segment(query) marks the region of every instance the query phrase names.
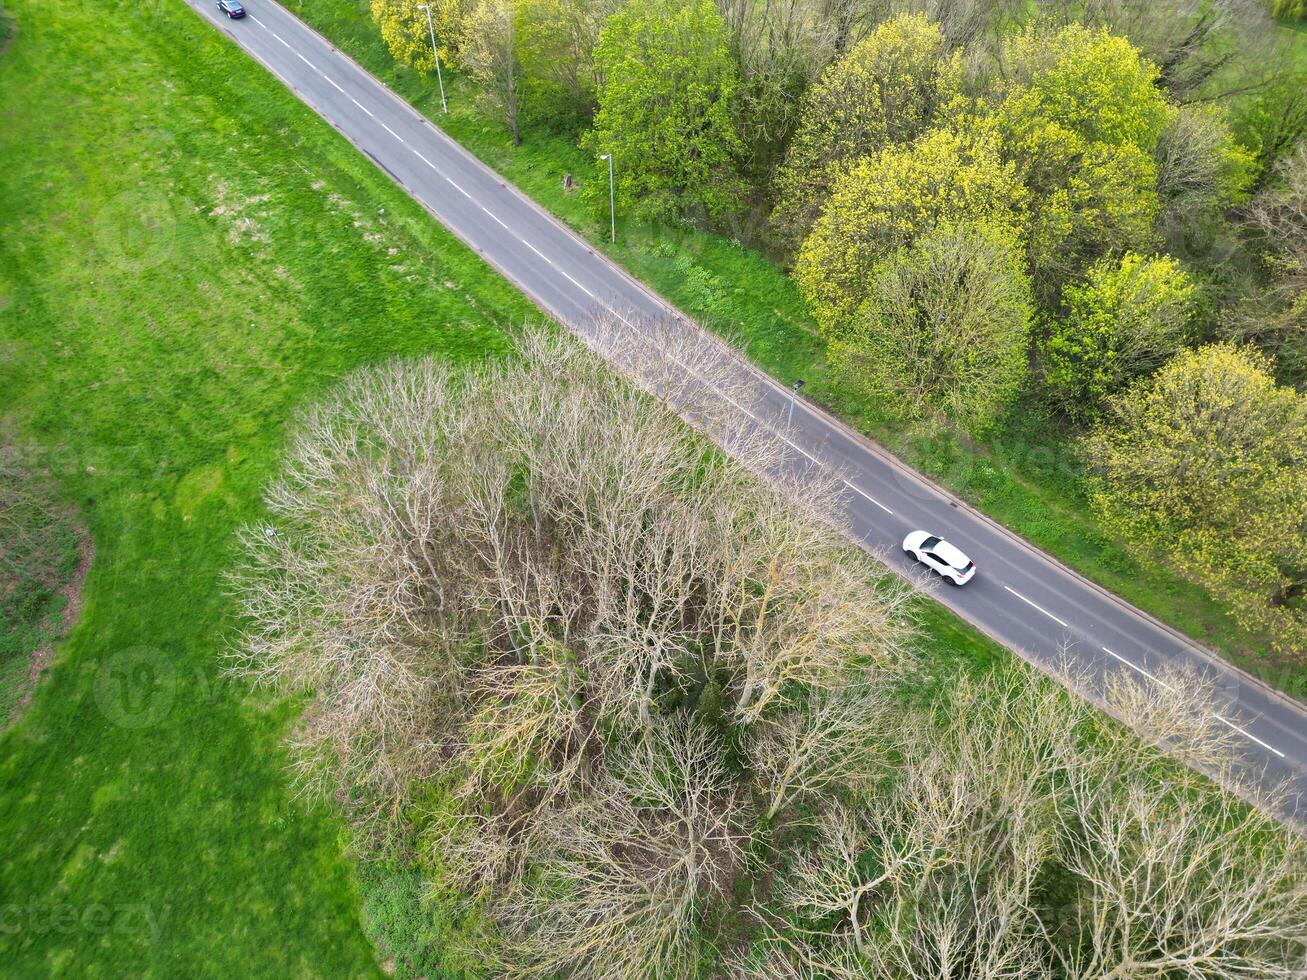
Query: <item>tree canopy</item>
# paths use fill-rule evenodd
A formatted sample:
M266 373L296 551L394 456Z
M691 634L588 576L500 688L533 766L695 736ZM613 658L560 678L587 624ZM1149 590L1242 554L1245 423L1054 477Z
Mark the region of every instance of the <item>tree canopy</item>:
M1146 559L1170 561L1221 600L1244 627L1267 633L1274 648L1300 657L1307 648L1307 611L1301 602L1307 586L1307 400L1295 390L1275 384L1270 361L1250 349L1218 344L1179 354L1155 375L1112 401L1108 416L1086 442L1087 455L1100 477L1092 500L1104 523Z
M840 322L850 319L867 296L867 283L877 262L892 250L909 245L943 220L985 219L1019 229L1026 196L1012 165L1002 162L995 139L982 126L962 134L944 129L934 130L910 145L891 145L849 167L837 179L830 200L799 252L794 274L824 332L836 331Z
M941 222L911 245L890 254L871 271L866 299L850 321L831 326L831 354L842 381L880 400L894 414L907 417L940 416L971 430L982 430L1010 404L1027 372L1027 349L1033 302L1020 248L1010 228L997 222Z
M845 164L884 148L887 144L911 142L932 125L943 107L959 94L960 57L948 53L939 27L920 14L904 14L883 23L826 70L804 99L800 124L776 178L774 224L787 239L798 241L815 220Z
M1072 418L1086 419L1096 415L1105 398L1121 390L1131 381L1160 367L1185 342L1196 297L1196 288L1176 259L1165 256L1147 257L1128 252L1117 261L1106 259L1092 266L1085 282L1067 287L1063 294L1067 315L1054 319L1043 353L1050 394Z
M436 68L432 51L431 32L426 11L419 9L420 0L371 0L371 16L379 26L383 40L395 59L424 73L434 73ZM448 57L456 47L463 30L463 18L467 4L464 0L429 0L437 43L444 57Z
M1172 112L1157 84L1158 72L1126 39L1073 24L1054 34L1032 27L1016 35L1006 47L1011 68L1006 93L995 114L1006 158L1016 163L1020 177L1032 195L1027 243L1037 286L1045 299L1054 294L1060 282L1074 277L1098 256L1114 248L1144 250L1152 243L1158 210L1156 146Z
M739 197L734 162L740 147L731 122L729 103L739 77L730 54L726 27L712 0L650 0L625 6L607 20L595 52L595 65L601 81L594 127L585 134L581 145L595 154L614 154L617 198L623 211L649 218L721 216Z

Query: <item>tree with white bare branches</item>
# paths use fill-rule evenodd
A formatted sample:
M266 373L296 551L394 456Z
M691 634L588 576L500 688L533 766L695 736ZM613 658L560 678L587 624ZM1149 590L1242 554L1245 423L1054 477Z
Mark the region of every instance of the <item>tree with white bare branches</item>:
M306 786L337 795L365 831L401 830L445 895L454 892L481 925L468 950L493 975L652 978L721 975L830 978L1283 977L1301 975L1307 932L1303 842L1199 776L1177 769L1158 748L1237 785L1237 754L1210 683L1176 674L1072 679L1129 728L1103 724L1088 703L1018 667L959 681L923 701L912 690L911 590L852 548L831 525L837 486L814 475L798 478L770 442L739 420L751 377L676 323L630 325L620 318L595 324L589 343L631 373L632 384L578 345L542 331L525 333L513 358L454 377L432 361L388 364L356 375L300 419L284 476L268 491L268 521L244 531L245 561L231 581L248 619L233 669L279 692L312 694L293 739Z

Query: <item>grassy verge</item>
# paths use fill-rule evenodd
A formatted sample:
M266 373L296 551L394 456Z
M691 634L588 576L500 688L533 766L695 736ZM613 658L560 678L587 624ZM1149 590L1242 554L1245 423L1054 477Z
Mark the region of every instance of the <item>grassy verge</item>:
M0 974L25 976L361 976L378 972L373 949L360 923L360 888L340 846L344 829L329 810L291 797L280 742L290 709L265 710L220 671L234 624L221 577L231 558L233 528L259 514L261 489L277 465L284 425L297 406L356 365L396 355L432 353L458 363L508 349L505 331L534 313L527 303L290 93L181 4L146 5L107 20L104 8L68 0L10 0L18 32L0 65L0 420L24 444L38 444L62 500L75 508L97 545L82 614L26 714L0 743Z
M761 367L782 380L806 379L805 395L870 436L1001 523L1096 582L1181 631L1227 655L1230 660L1285 692L1307 699L1307 672L1291 664L1269 660L1263 639L1240 629L1202 589L1177 577L1165 567L1137 561L1098 527L1089 511L1083 474L1076 458L1046 419L1018 414L983 443L959 438L954 434L894 426L832 380L820 337L793 282L767 257L720 236L682 227L626 222L618 215L618 244L608 243L607 215L595 215L575 194L562 191L562 175L570 172L583 181L607 179L570 138L540 125L526 125L523 146L514 149L505 126L478 109L474 86L453 72L445 75L450 113L442 115L434 81L394 62L371 21L366 0L307 0L288 6L497 171L605 251L622 266L713 329L735 341Z

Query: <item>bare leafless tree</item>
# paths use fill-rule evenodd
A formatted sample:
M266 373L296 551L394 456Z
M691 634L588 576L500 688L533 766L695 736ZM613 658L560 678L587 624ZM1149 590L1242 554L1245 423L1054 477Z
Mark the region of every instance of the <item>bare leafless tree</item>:
M292 740L309 786L337 794L366 829L396 827L421 788L425 851L442 884L455 890L493 934L473 951L493 974L637 978L699 976L705 963L764 976L1036 978L1063 967L1076 976L1292 976L1303 967L1303 848L1266 819L1160 755L1159 748L1218 775L1236 773L1229 725L1214 724L1211 686L1162 670L1152 687L1131 673L1094 688L1095 699L1133 727L1115 728L1065 691L1017 666L953 683L938 700L908 708L898 684L912 670L911 590L849 545L838 526L838 485L788 458L756 402L757 378L674 322L638 337L621 318L596 324L590 342L631 372L631 384L585 348L548 331L525 331L514 356L454 378L432 360L389 364L357 374L299 419L285 473L267 494L268 520L242 532L245 561L231 581L247 623L232 669L279 692L312 694ZM759 923L756 943L716 949L743 904ZM1045 907L1050 873L1074 899L1056 914Z
M1226 794L1184 789L1160 792L1155 780L1128 775L1117 792L1103 795L1100 785L1079 787L1074 811L1078 833L1069 838L1064 861L1082 885L1074 922L1078 928L1077 945L1064 958L1067 975L1076 978L1189 977L1202 980L1248 977L1276 980L1302 976L1307 968L1307 850L1303 839Z
M761 810L773 826L798 805L865 778L879 757L865 742L884 697L879 686L908 665L908 590L840 535L838 484L830 474L797 474L780 441L751 409L762 381L684 325L611 318L594 324L590 343L629 371L634 385L573 341L540 330L523 333L515 356L453 380L432 361L388 365L357 375L304 417L292 441L287 474L268 492L270 522L245 531L246 564L233 580L249 624L233 667L258 682L316 696L294 736L302 765L367 821L401 813L416 778L440 785L441 808L426 823L443 875L498 925L505 940L494 969L602 975L676 975L697 962L702 916L722 899ZM726 744L775 747L756 773L724 764ZM711 720L692 721L709 685L721 702Z
M504 903L500 913L517 949L519 968L532 975L632 978L685 977L693 973L697 958L695 919L713 899L722 895L742 866L742 812L716 739L702 729L673 722L670 730L660 731L661 725L645 732L632 749L619 755L595 793L552 815L535 854L537 873Z

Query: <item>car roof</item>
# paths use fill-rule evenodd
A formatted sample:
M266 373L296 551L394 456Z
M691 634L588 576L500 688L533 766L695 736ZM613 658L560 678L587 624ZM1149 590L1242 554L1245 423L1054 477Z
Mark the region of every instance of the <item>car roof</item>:
M960 569L965 567L969 563L969 558L957 548L946 541L941 540L930 551L953 567Z

